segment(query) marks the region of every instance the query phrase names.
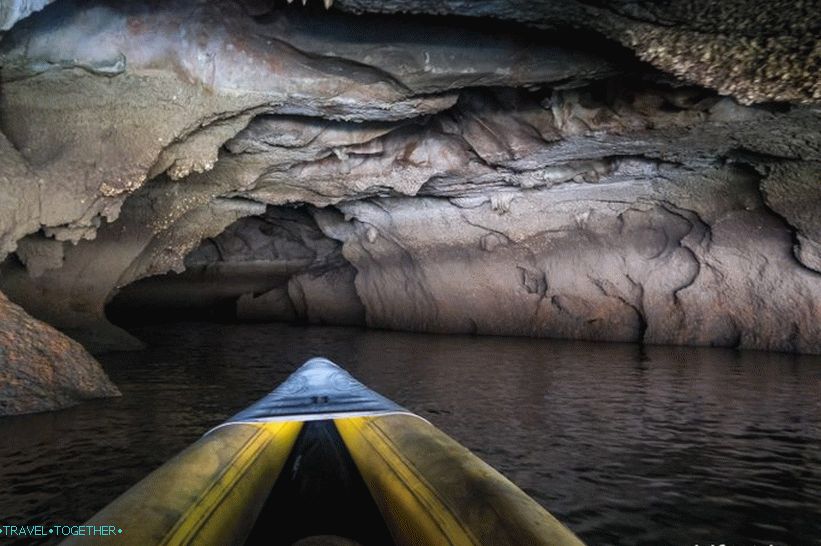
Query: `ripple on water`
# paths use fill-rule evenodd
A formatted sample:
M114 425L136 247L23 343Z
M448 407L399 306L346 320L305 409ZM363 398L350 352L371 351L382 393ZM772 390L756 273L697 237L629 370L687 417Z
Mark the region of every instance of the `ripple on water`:
M821 358L722 350L583 343L525 339L419 335L351 329L258 325L181 324L143 327L137 333L152 345L146 352L110 354L101 359L123 394L123 398L90 402L62 412L0 419L0 522L35 523L79 523L216 424L269 391L307 358L318 355L331 357L376 390L424 416L507 475L590 544L641 545L714 543L737 544L821 544Z

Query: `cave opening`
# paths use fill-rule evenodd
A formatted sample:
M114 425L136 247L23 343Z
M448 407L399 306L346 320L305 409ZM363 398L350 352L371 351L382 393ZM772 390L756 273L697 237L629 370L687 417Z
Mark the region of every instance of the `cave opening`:
M263 215L242 218L231 224L219 235L205 239L184 258L185 270L141 279L119 290L106 306L106 317L114 323L124 327L161 321L198 320L269 322L276 321L317 324L364 325L364 311L353 286L355 271L342 255L342 243L324 235L312 214L317 210L307 207L268 207Z

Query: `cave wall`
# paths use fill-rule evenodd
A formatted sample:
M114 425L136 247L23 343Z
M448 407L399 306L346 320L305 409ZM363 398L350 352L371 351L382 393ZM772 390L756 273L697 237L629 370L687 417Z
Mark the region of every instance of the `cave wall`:
M519 335L702 345L821 353L821 183L821 133L817 11L745 2L502 2L337 0L332 8L254 2L177 0L153 5L100 0L14 1L0 15L0 161L0 258L0 290L34 316L61 329L94 351L140 347L139 341L106 319L106 305L122 291L121 302L176 301L231 300L240 319L301 321L421 331ZM6 332L15 332L20 321L0 320Z
M821 352L819 322L821 276L799 264L791 251L792 239L786 224L762 203L757 175L737 166L718 167L695 174L679 167L661 166L656 176L667 180L624 180L608 184L574 185L558 190L533 190L495 202L490 199L396 198L346 204L338 207L353 224L352 228L329 227L328 232L344 241L343 254L357 268L356 287L366 309L369 325L394 329L463 333L525 335L613 341L722 346L804 352Z
M240 319L301 321L323 324L359 324L380 328L427 332L517 335L646 343L702 345L818 353L821 275L796 259L793 229L763 200L762 174L743 163L714 164L696 171L677 164L632 158L620 160L611 179L563 183L560 188L481 192L458 196L441 195L376 197L303 210L273 207L263 216L240 220L185 258L190 283L205 276L223 293L230 286ZM139 290L125 289L132 305L169 286L175 291L179 307L201 304L204 291L182 293L166 279L153 278ZM249 271L257 280L253 287L235 280Z

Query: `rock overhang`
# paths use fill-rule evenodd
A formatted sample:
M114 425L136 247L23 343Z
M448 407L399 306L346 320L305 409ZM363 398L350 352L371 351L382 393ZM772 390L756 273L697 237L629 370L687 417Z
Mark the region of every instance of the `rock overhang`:
M697 2L638 7L633 3L416 1L403 3L338 0L329 12L317 2L305 6L266 2L171 2L160 5L62 0L20 22L0 41L2 131L9 148L4 191L20 204L0 224L5 252L18 247L19 262L5 264L0 286L34 314L60 325L99 350L134 342L105 321L105 305L124 285L169 271L202 271L230 287L240 315L445 332L496 333L662 343L705 344L818 353L819 255L816 184L821 148L815 78L809 71L797 82L794 70L815 66L803 48L814 19L790 27L790 14L765 12L779 24L728 27ZM799 44L781 74L766 67L792 43ZM753 57L720 56L724 47L747 49ZM258 277L288 270L283 282ZM764 57L764 77L748 62ZM256 279L248 285L231 276L247 274ZM251 241L254 249L225 252Z

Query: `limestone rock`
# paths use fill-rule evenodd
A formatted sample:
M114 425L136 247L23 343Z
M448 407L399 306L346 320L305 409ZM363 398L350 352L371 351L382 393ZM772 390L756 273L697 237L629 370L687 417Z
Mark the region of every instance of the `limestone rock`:
M281 10L266 18L251 18L239 3L225 0L207 3L178 0L143 9L116 1L85 2L66 0L35 14L16 25L0 43L1 129L35 176L49 181L49 188L39 194L39 208L16 221L14 226L31 224L23 234L42 228L58 239L76 241L93 237L101 222L115 220L125 198L151 178L166 171L173 180L213 168L220 146L258 114L272 113L358 121L407 119L439 112L452 106L458 96L453 90L469 85L525 84L548 81L576 82L614 73L610 63L595 55L467 29L442 29L443 39L434 42L415 39L398 48L390 42L399 36L414 37L426 32L424 25L381 19L365 26L357 17L338 13L326 14L336 31L328 36L318 32L314 18L299 11ZM0 240L20 238L17 231L0 223ZM368 47L362 47L361 28L368 28ZM21 197L9 202L30 205L31 199Z
M821 208L821 162L802 162L793 161L777 163L771 166L762 184L762 190L768 205L796 230L795 256L805 266L821 274L821 223L819 219Z
M328 231L344 241L343 254L357 270L356 290L365 308L368 325L382 328L435 332L521 335L600 340L720 346L821 353L821 275L803 267L792 257L790 231L762 202L755 177L742 170L720 169L694 175L670 166L660 173L672 183L642 188L640 184L577 185L555 190L538 190L514 197L502 211L489 200L468 206L437 198L389 198L338 206L356 229ZM693 187L700 187L701 195L691 198ZM368 235L373 228L380 234L376 238Z
M3 197L0 201L0 258L16 249L16 242L27 234L35 232L40 227L39 216L42 190L41 183L33 173L24 159L19 152L0 131L0 193Z
M752 2L639 2L402 0L337 0L333 11L254 0L175 0L150 7L105 0L63 0L15 24L0 45L0 255L17 252L0 265L0 287L26 310L98 350L141 346L106 318L107 304L217 306L248 318L294 320L440 332L530 335L819 352L821 218L818 214L821 117L818 108L818 14L801 4L793 10Z
M744 103L779 101L815 103L821 101L821 57L819 51L821 12L814 2L735 0L717 2L712 0L677 0L669 2L637 2L633 0L609 0L605 2L587 2L579 0L494 0L479 2L459 0L336 0L335 7L353 12L410 13L488 17L521 22L549 30L568 28L585 29L608 37L635 51L639 57L676 76L734 97Z
M0 416L54 410L71 406L83 400L120 395L119 391L110 381L100 366L82 346L46 324L31 317L0 293Z
M10 29L17 21L26 17L32 13L42 9L55 0L5 0L0 6L0 32Z

